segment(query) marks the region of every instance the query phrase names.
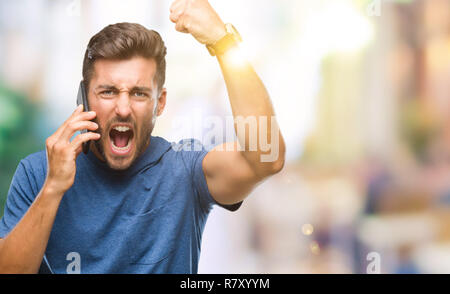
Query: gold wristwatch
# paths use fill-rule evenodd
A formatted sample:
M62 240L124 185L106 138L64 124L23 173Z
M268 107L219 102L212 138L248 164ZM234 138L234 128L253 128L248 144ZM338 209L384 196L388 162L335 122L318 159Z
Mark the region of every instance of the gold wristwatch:
M207 48L211 56L215 56L224 54L225 52L241 43L242 41L241 35L239 33L233 25L229 23L227 23L226 25L225 23L226 34L225 36L212 45L206 45Z

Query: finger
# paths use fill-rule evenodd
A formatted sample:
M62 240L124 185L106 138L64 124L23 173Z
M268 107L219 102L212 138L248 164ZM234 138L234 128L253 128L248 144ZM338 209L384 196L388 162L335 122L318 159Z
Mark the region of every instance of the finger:
M83 105L79 105L73 113L57 130L52 136L56 139L54 140L60 140L59 139L66 129L69 124L74 121L85 120L91 120L96 117L96 113L94 111L84 112L83 110L84 106Z
M60 130L58 130L59 134L59 138L60 137L64 134L66 129L72 124L79 121L91 121L96 117L96 113L94 111L90 111L88 112L84 112L78 113L69 120L66 121L60 128Z
M98 129L98 124L94 122L85 120L83 121L74 121L69 123L64 131L61 135L59 139L60 140L69 141L72 136L73 136L75 132L85 129L90 130L94 130Z
M181 1L177 2L174 2L172 5L170 12L170 19L173 23L177 23L180 18L183 14L185 9L186 3L185 1Z
M83 113L84 106L81 104L77 106L77 107L74 111L70 116L71 117L67 118L65 122L57 129L53 135L55 138L57 140L63 132L67 123L68 122L73 118L80 113Z
M180 19L176 24L175 29L180 32L185 33L189 33L189 32L185 26L184 23L183 19Z
M92 140L96 140L100 139L101 135L97 133L92 132L88 132L86 133L80 134L75 137L75 138L71 143L72 146L77 152L80 147L81 147L82 143Z
M77 107L71 115L65 122L69 121L81 113L85 112L83 111L84 109L84 105L82 104L78 105Z
M180 7L185 3L185 0L175 0L177 1L172 1L174 2L170 5L170 9L169 9L171 13L178 9Z
M176 12L171 13L169 17L170 21L174 22L172 23L177 23L180 18L182 14L182 13L178 11L174 11Z
M72 114L72 115L76 115L74 114L79 113L83 111L84 107L84 106L85 105L81 104L79 105L78 105Z
M94 111L91 111L87 112L83 112L76 115L70 120L65 123L68 124L79 121L92 121L96 116L96 112Z
M75 153L77 157L81 152L82 150L81 144L76 150L75 148Z

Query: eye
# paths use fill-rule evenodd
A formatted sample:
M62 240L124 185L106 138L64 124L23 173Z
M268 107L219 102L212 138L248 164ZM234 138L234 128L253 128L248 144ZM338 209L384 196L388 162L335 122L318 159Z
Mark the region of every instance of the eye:
M143 92L135 92L133 95L137 97L148 97L148 94Z
M111 90L107 90L100 92L100 95L107 97L110 97L115 95L115 91Z

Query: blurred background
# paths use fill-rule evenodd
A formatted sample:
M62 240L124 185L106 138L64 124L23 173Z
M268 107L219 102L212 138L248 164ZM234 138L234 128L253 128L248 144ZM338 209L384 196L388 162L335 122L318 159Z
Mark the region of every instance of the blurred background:
M284 170L258 187L235 214L216 207L211 213L204 231L199 273L365 273L371 270L375 259L381 273L450 273L450 0L276 0L210 0L224 21L233 23L244 38L243 47L270 93L287 146L287 160ZM140 23L161 33L168 49L166 87L168 91L168 101L165 112L158 120L154 133L174 142L187 137L202 139L203 128L183 128L173 122L182 117L193 120L198 114L231 116L224 83L216 60L190 36L177 32L169 19L170 0L101 1L75 0L13 0L0 2L0 195L1 215L11 179L19 161L29 154L43 149L45 140L74 110L78 85L81 78L82 60L89 38L108 24L126 21Z

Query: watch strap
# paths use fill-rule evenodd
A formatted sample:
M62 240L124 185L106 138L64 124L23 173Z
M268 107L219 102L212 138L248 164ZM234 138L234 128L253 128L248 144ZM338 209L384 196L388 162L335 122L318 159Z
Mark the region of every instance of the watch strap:
M229 29L228 28L226 24L227 32L227 34L214 44L212 45L208 45L206 46L211 56L215 56L224 54L226 52L230 49L237 46L241 40L239 35L237 36Z

